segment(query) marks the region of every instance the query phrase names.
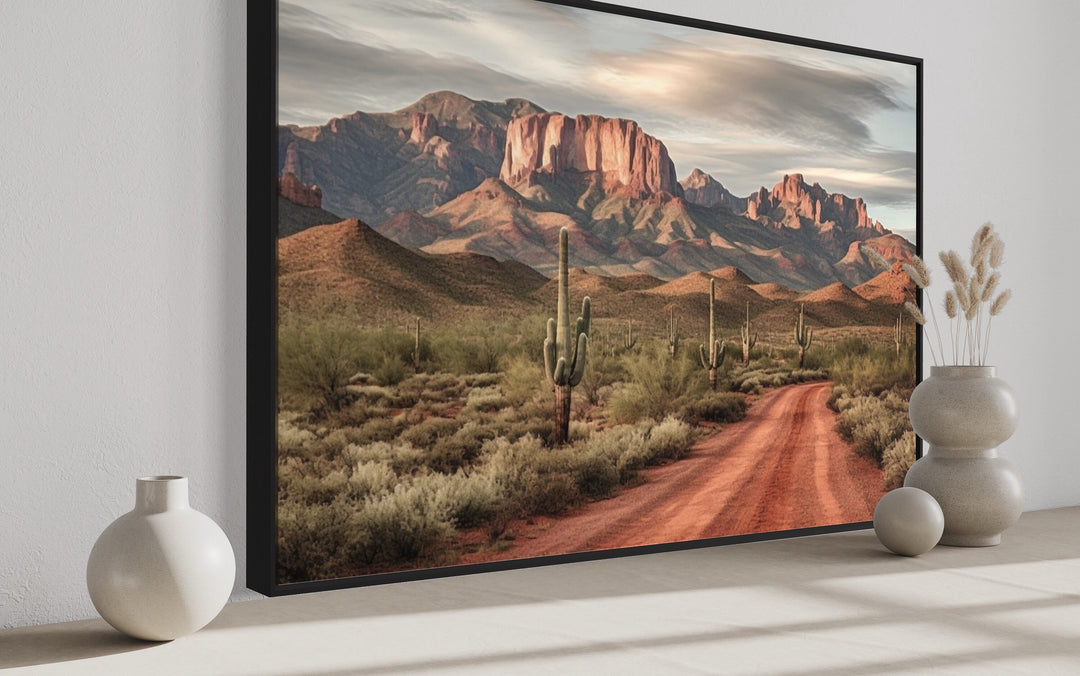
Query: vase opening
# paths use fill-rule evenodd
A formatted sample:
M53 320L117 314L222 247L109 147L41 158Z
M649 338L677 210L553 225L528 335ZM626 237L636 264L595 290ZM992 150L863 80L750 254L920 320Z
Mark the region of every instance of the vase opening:
M143 513L151 513L162 512L175 509L185 509L189 507L188 496L188 481L186 477L175 475L153 475L138 478L136 490L136 511Z
M939 366L935 365L931 367L931 376L939 378L991 378L996 377L996 366L962 365L947 365Z

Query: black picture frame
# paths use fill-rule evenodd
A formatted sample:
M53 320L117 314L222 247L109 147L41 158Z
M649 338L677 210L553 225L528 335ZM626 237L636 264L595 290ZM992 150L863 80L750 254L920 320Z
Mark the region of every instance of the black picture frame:
M270 596L309 592L573 562L862 529L872 526L870 521L607 550L569 553L554 556L381 573L362 576L283 583L277 580L277 461L276 438L277 397L277 249L278 123L277 118L278 10L276 1L248 0L247 183L247 450L247 552L246 571L248 588ZM915 68L916 94L916 224L915 251L922 255L923 120L923 59L588 0L532 0L538 2L740 36L906 64ZM922 380L922 330L916 336L916 380ZM917 457L921 457L921 442L916 441Z

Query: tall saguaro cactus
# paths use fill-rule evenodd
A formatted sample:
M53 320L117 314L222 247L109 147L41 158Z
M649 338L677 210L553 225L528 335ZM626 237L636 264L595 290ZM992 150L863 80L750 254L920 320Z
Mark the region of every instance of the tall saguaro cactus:
M715 279L710 279L709 318L708 336L709 352L706 358L705 345L699 345L699 356L702 365L708 372L710 390L716 390L717 370L723 363L726 353L726 343L715 338L715 310L714 306L715 292Z
M415 321L414 348L411 355L414 367L415 370L419 371L420 367L420 358L421 354L420 345L420 319L418 316Z
M633 333L632 320L627 320L627 330L623 340L623 349L628 352L635 347L637 340Z
M798 359L798 367L802 368L804 364L805 354L811 345L813 338L813 330L808 328L805 323L804 312L804 305L800 305L800 313L794 329L794 336L796 344L799 346Z
M742 356L743 364L748 365L749 363L751 350L756 344L758 335L755 331L751 338L751 327L749 317L749 300L746 303L746 318L745 322L741 328Z
M557 311L558 320L550 318L547 323L547 336L543 344L546 374L555 391L555 440L557 444L565 443L568 437L571 402L571 389L580 383L585 370L591 309L589 296L583 299L581 316L577 318L572 333L569 316L568 267L568 230L564 227L559 236L558 300Z
M674 318L674 308L670 308L669 313L668 340L668 351L671 358L675 358L678 347L679 339L678 318Z
M904 342L903 333L903 326L902 321L903 313L899 313L897 320L894 324L894 339L897 358L900 354L901 348Z

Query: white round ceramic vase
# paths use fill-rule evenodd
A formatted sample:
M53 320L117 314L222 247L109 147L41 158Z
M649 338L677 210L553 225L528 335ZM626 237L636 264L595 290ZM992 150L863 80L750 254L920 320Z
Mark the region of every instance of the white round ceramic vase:
M929 377L916 387L909 401L909 414L913 428L928 444L927 452L908 471L903 485L921 489L932 495L941 507L946 522L940 544L973 547L998 545L1001 541L1002 532L1016 523L1022 511L1023 497L1020 477L1011 463L999 455L997 447L1012 436L1020 420L1015 393L1009 385L998 377L993 366L933 366Z
M925 491L912 487L901 487L886 493L881 499L875 509L873 516L874 529L879 541L892 552L905 556L918 556L929 551L939 542L944 530L944 515L936 500Z
M235 580L235 560L232 548L224 532L212 519L188 506L188 478L177 476L151 476L137 479L135 509L117 519L100 535L91 552L87 567L87 585L93 605L106 621L121 632L144 640L167 641L195 632L215 618L229 598Z

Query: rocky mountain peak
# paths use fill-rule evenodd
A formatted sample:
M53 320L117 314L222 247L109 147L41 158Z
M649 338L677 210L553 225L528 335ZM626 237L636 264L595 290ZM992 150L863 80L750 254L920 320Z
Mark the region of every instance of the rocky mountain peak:
M696 167L687 177L680 182L683 189L685 198L688 202L707 207L723 206L736 213L741 213L747 210L747 199L736 197L711 175Z
M556 113L539 113L512 119L508 125L504 158L499 177L510 184L529 180L538 174L559 175L571 172L597 172L603 174L606 187L621 187L624 193L641 198L663 192L680 196L683 190L676 177L674 166L663 143L645 133L635 121L617 118L610 119L597 115L581 115L573 117Z

